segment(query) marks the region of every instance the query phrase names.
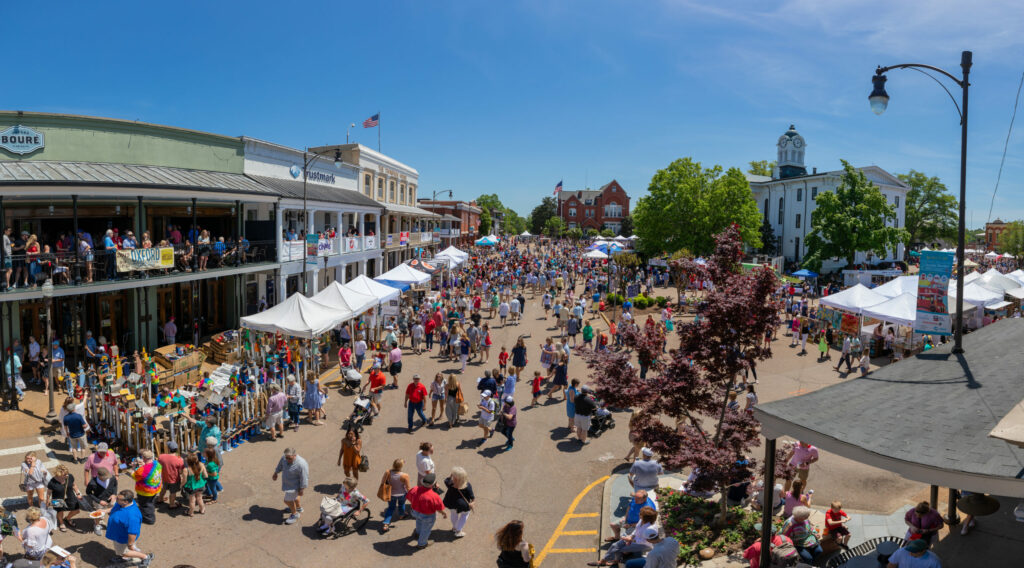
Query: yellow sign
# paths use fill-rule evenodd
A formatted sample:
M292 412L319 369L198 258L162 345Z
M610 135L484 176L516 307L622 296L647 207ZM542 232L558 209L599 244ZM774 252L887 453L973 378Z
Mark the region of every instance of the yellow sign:
M124 272L174 268L174 247L158 247L158 248L118 250L116 256L117 272Z

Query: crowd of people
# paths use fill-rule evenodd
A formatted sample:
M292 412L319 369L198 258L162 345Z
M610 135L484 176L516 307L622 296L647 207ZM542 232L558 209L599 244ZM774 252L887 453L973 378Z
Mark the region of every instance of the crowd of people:
M402 398L408 434L437 423L449 429L468 421L480 429L475 447L484 446L498 432L504 437L496 451L513 451L521 418L518 407L554 403L565 405L565 437L586 446L593 424L610 414L576 366L581 352L629 348L623 343L630 330L652 329L661 336L664 350L685 305L667 305L646 316L637 316L630 301L612 307L608 295L614 278L649 289L669 283L665 270L646 268L615 275L601 262L583 258L577 245L563 242L542 246L500 246L478 253L471 264L446 272L436 291L407 293L396 315L386 318L378 341L368 341L365 330L343 325L332 334L333 345L320 352L327 362L336 347L339 370L353 369L367 377L359 389L368 396L372 414ZM80 511L97 512L95 531L104 523L115 554L128 561L151 559L136 544L144 525L154 522L157 503L201 515L218 499L223 461L220 432L214 419L197 421L202 451L181 453L175 444L158 457L145 450L128 468L134 489L118 491L117 479L121 464L103 443L85 458L89 427L72 397L61 419L70 449L85 460L85 494L64 465L45 473L35 456L26 456L22 470L30 506L20 538L29 559L48 548L50 532L78 528ZM390 466L366 488L367 451L358 428L349 428L342 437L337 462L344 475L338 493L322 501L316 527L323 537L335 534L342 522L368 515L379 499L380 532L387 533L403 520L414 520L410 544L420 549L430 546L440 516L449 521L451 537L458 540L470 532L477 499L470 470L455 462L443 469L435 462L450 457L428 440L421 441L415 456L389 456ZM634 491L626 515L612 524L607 550L595 565L659 568L675 567L681 544L662 527L657 500L658 477L665 472L652 451L631 434L629 481ZM768 488L743 469L726 497L731 503L761 509L771 494L774 513L785 521L771 543L810 563L823 554L818 531L810 521L813 492L806 487L819 450L801 441L791 447L787 458L798 473L792 482ZM327 422L323 408L328 390L317 376L293 371L284 389L271 385L262 431L275 441L286 436L286 426L297 430L303 417L313 426ZM312 478L334 474L313 471L294 445L284 449L270 476L281 484L284 525L296 524L302 517ZM493 536L498 567L528 567L536 554L521 520L510 520ZM757 403L757 370L753 364L730 396L731 409L750 411ZM849 539L848 516L837 499L825 514L824 536L845 547ZM542 339L516 333L514 341L496 341L496 330L516 330L528 312L552 323ZM458 368L431 376L405 372L410 353L458 363ZM917 537L930 538L932 526L926 511L907 521ZM809 306L780 292L776 299L784 312L802 314ZM758 540L744 554L756 568L761 547ZM640 375L643 379L652 362L638 360ZM709 282L690 282L692 289L707 289ZM808 334L801 328L794 338Z

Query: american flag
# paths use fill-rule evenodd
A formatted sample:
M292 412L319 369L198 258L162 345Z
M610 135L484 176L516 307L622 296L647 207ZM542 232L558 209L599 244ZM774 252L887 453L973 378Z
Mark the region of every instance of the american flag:
M377 127L379 124L379 120L380 116L379 113L370 117L363 122L363 127L368 128Z
M563 182L559 181L557 185L555 187L554 194L556 195L561 191L562 191L563 186Z

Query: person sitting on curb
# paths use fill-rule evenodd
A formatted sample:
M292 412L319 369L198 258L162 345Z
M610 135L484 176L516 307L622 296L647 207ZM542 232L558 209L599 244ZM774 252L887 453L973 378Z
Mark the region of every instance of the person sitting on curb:
M607 537L604 542L615 542L621 539L623 530L629 535L635 528L640 520L640 510L644 507L649 507L657 511L657 506L655 502L648 497L647 491L643 490L638 490L632 494L633 498L629 505L625 517L609 524L613 532L613 536Z

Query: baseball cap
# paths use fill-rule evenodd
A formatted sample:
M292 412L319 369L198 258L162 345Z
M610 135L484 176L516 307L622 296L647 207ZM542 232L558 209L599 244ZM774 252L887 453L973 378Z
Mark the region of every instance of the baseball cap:
M172 441L167 443L167 448L172 452L176 452L178 449L178 445L176 442Z
M429 473L424 475L422 480L421 485L426 486L433 486L436 480L436 475L433 473Z
M647 457L652 457L653 453L652 449L648 447L644 447L641 451L642 455L646 456Z
M96 451L99 452L104 452L108 451L109 447L107 443L105 442L100 442L96 447Z
M413 374L412 377L413 380L420 380L421 378L419 374Z
M660 533L658 528L653 526L646 527L643 535L646 540L658 539Z
M505 402L509 404L513 404L514 403L514 399L511 395L507 395L504 399Z
M905 548L910 552L917 553L925 551L928 547L928 543L922 539L915 539L909 543Z
M481 396L484 398L490 397L492 394L493 393L489 390L484 390Z

